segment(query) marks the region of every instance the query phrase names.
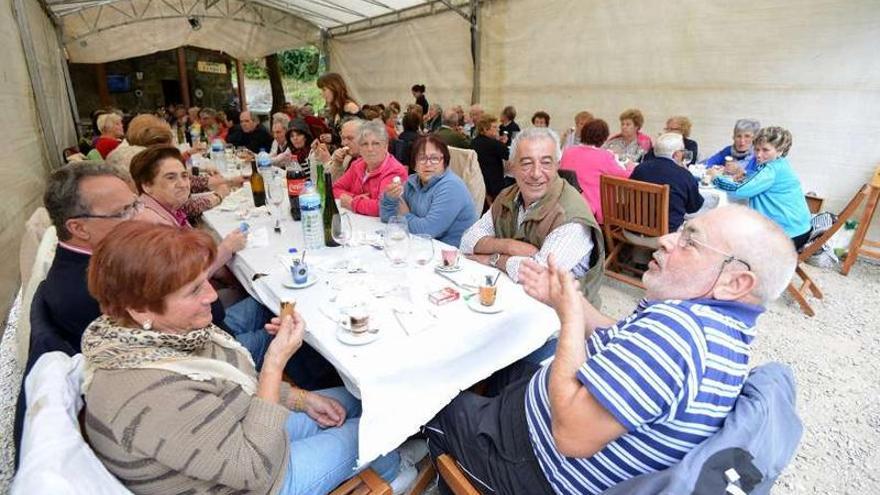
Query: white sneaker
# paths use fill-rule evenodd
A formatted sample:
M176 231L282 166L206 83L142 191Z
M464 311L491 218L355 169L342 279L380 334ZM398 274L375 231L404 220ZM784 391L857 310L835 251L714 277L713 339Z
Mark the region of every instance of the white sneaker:
M399 472L396 478L389 483L395 495L401 495L407 492L415 482L418 475L418 471L415 466L420 461L428 454L427 444L425 440L416 439L412 439L407 441L397 449L400 457L400 467Z

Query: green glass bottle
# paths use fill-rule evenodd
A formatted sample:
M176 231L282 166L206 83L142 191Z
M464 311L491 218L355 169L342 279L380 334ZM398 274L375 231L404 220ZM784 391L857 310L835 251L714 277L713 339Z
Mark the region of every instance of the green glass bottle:
M325 246L330 247L340 246L333 238L332 233L332 220L333 216L339 214L339 211L334 198L332 190L332 178L329 172L323 174L325 187L323 211L323 219Z

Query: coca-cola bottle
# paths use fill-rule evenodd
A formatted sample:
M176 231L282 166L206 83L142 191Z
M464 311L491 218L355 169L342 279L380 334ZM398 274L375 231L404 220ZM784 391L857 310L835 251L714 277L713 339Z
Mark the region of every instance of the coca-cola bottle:
M298 162L295 158L287 168L287 187L290 206L291 217L296 221L301 221L301 214L299 198L303 191L307 178L304 171Z

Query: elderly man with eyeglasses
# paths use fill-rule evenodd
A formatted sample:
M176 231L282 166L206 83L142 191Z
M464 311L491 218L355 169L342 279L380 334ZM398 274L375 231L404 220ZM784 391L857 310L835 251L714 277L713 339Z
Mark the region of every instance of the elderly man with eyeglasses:
M521 364L494 382L490 398L464 392L425 427L433 457L450 453L482 493L596 494L637 475L669 468L721 428L731 412L749 372L749 360L758 316L785 290L798 260L790 239L775 223L742 205L715 209L684 224L679 232L664 236L643 279L647 296L630 315L618 320L603 314L581 296L569 274L550 263L549 269L526 261L519 272L527 293L555 309L562 325L554 360L540 367Z
M510 169L517 182L498 193L490 209L463 235L460 247L463 253L472 259L505 272L515 281L520 281L519 268L526 259L545 265L549 255L554 252L559 268L573 274L587 298L596 304L603 271L604 245L601 231L589 207L579 192L558 175L560 154L559 139L555 132L547 128L528 128L518 134L511 146Z

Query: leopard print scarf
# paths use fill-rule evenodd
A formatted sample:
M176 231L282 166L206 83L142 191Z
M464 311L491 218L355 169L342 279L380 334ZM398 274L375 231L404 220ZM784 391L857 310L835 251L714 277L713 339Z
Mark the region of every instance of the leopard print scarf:
M211 343L230 349L244 355L246 361L254 364L248 351L230 336L213 325L191 331L185 334L171 334L150 330L121 326L106 315L102 315L88 326L82 337L82 352L85 358L85 377L83 385L83 393L87 391L95 372L99 370L113 370L146 368L161 369L187 375L194 380L208 380L214 378L233 381L241 385L244 391L252 395L256 389L256 378L227 362L209 358L199 353Z

